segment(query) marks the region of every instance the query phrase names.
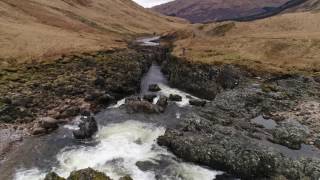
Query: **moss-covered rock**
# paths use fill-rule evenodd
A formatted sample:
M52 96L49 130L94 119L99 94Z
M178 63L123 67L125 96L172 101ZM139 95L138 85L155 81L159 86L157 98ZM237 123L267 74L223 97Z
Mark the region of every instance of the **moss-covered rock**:
M122 177L118 180L133 180L128 174L127 176Z
M67 179L68 180L111 180L111 178L110 178L103 173L101 172L96 171L90 168L86 168L88 169L77 170L79 171L73 171Z
M44 180L65 180L65 178L63 178L58 175L54 172L51 172L47 174Z

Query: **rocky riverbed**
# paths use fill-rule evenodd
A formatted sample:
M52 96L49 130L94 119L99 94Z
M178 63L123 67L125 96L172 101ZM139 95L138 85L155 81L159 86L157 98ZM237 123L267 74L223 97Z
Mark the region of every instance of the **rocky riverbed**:
M35 128L44 128L40 134L52 133L41 138L34 137L23 142L21 148L12 153L0 170L4 172L0 177L20 179L44 179L47 173L53 171L66 178L77 173L84 176L96 173L104 178L108 177L93 170L84 168L90 167L103 172L115 180L127 175L134 179L229 179L294 179L319 180L320 176L320 110L320 86L318 78L299 74L272 74L266 73L262 76L241 67L230 65L195 64L188 61L171 56L167 47L158 46L157 38L149 38L147 46L131 45L131 49L118 52L100 52L67 57L63 57L49 64L40 64L35 67L8 68L1 75L1 83L5 82L9 85L0 91L2 96L1 103L0 118L5 124L0 132L8 137L12 134L18 134L2 144L8 144L5 151L12 151L15 141L21 141L25 134L34 133ZM77 119L71 122L65 120L87 110L94 112L103 111L96 115L99 127L97 134L87 141L74 141L71 132L76 129ZM60 128L56 130L56 124L67 123ZM49 176L56 177L52 172ZM53 149L52 143L57 144ZM17 157L22 161L17 162Z
M267 73L263 77L258 77L252 72L230 65L193 64L183 59L171 58L162 62L162 66L168 77L168 81L173 85L212 101L204 107L195 110L182 120L177 127L168 129L164 135L158 138L158 143L167 147L179 157L189 161L209 166L213 168L226 171L243 179L307 179L318 180L320 177L319 122L320 85L316 78L297 74L279 75L274 75Z

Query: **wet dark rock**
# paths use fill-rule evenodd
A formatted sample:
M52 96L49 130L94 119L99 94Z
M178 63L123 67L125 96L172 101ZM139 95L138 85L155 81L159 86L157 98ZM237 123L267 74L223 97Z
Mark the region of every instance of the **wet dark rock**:
M105 87L106 83L106 82L105 78L101 76L97 76L96 81L95 79L94 83L96 86Z
M53 118L49 117L42 117L41 119L40 117L40 121L41 127L42 127L46 129L57 129L58 127L59 121Z
M5 104L12 104L12 100L11 99L7 97L4 97L0 99L0 103L1 102Z
M163 70L166 74L167 72L169 83L177 87L193 94L198 97L210 100L214 99L216 95L224 89L231 89L239 85L242 75L238 69L230 65L222 67L205 64L195 63L191 63L183 59L179 59L175 57L165 59L162 63Z
M301 148L301 144L306 142L306 139L308 135L308 130L304 127L301 125L294 124L289 122L282 122L281 124L274 129L272 131L273 137L272 142L280 144L288 147L292 149L297 149L297 150Z
M177 102L182 101L182 97L180 95L174 94L170 94L169 99L171 101L179 101Z
M197 106L201 106L201 107L205 106L207 102L203 100L194 99L190 99L189 102L190 105Z
M44 180L65 180L65 178L63 178L58 175L54 172L51 172L46 175Z
M143 99L149 101L147 102L151 102L152 103L155 97L156 99L157 95L153 94L147 94L143 96Z
M313 77L316 82L320 83L320 75L317 75Z
M43 135L47 133L47 130L45 128L39 127L35 127L31 130L31 134L36 136L39 135Z
M158 102L157 100L157 105L165 109L168 105L168 98L165 96L161 95L159 98Z
M127 101L125 105L128 112L135 113L142 113L140 112L147 113L160 113L164 111L164 108L152 103L148 101L142 100L138 99L140 100L133 100Z
M160 89L159 85L155 84L151 84L150 86L149 84L149 91L154 92L156 92L161 91L161 87Z
M240 73L237 69L230 65L226 65L221 68L219 73L217 77L217 82L225 89L231 89L235 87L239 84L240 74Z
M144 171L148 171L153 170L156 166L157 168L157 165L150 161L138 161L136 164L136 165L140 170Z
M81 119L81 121L79 125L79 130L77 130L73 131L73 134L76 139L88 139L92 137L98 130L98 126L96 121L94 117L92 116L82 116Z
M215 180L235 180L236 178L229 174L220 174L216 176Z
M320 137L319 137L315 140L314 144L316 147L320 149Z
M100 91L93 91L95 92L90 92L86 94L85 99L85 101L92 101L96 100L100 97L104 95L104 93Z
M86 168L88 169L84 169L76 171L71 172L70 176L66 179L69 180L111 180L111 178L110 178L103 173L101 172L96 171L90 168Z
M111 95L106 93L102 95L97 98L97 100L100 104L107 105L114 101L116 99Z
M76 106L72 106L70 107L69 107L66 109L62 111L58 117L61 119L72 117L77 116L80 112L80 108Z

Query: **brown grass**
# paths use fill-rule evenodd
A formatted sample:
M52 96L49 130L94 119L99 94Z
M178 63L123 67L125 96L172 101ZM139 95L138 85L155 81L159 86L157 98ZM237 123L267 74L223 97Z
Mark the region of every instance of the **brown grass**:
M182 56L182 49L185 48L186 52L185 56L188 60L214 64L224 64L224 63L241 65L256 71L281 72L289 72L294 73L298 72L315 73L320 71L320 13L314 13L304 12L302 13L292 13L252 22L244 22L240 23L228 22L203 25L195 25L187 30L188 34L193 34L186 38L181 38L175 42L174 54L178 56ZM217 29L222 32L217 36Z
M184 26L184 21L173 18L165 17L144 9L129 0L30 0L0 0L0 59L16 59L23 60L43 58L56 55L75 52L92 51L104 49L125 48L127 44L124 42L134 36L141 34L162 33L179 27ZM4 60L0 61L4 65Z

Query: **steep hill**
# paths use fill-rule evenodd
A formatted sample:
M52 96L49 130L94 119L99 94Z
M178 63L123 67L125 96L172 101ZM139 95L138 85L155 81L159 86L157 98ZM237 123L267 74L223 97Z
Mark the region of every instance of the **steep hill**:
M319 11L320 9L320 1L318 0L307 0L307 1L295 7L289 9L285 12L294 12L301 11L299 12L306 11Z
M122 48L126 45L124 41L135 35L149 33L160 33L180 26L183 22L176 19L161 16L158 14L142 8L130 0L33 0L0 0L0 58L6 59L11 58L26 59L53 56L59 54L82 51L91 51L103 49Z
M268 12L271 11L288 2L290 0L178 0L154 7L153 9L161 13L168 15L180 17L187 19L194 23L201 22L219 21L229 19L236 19Z

